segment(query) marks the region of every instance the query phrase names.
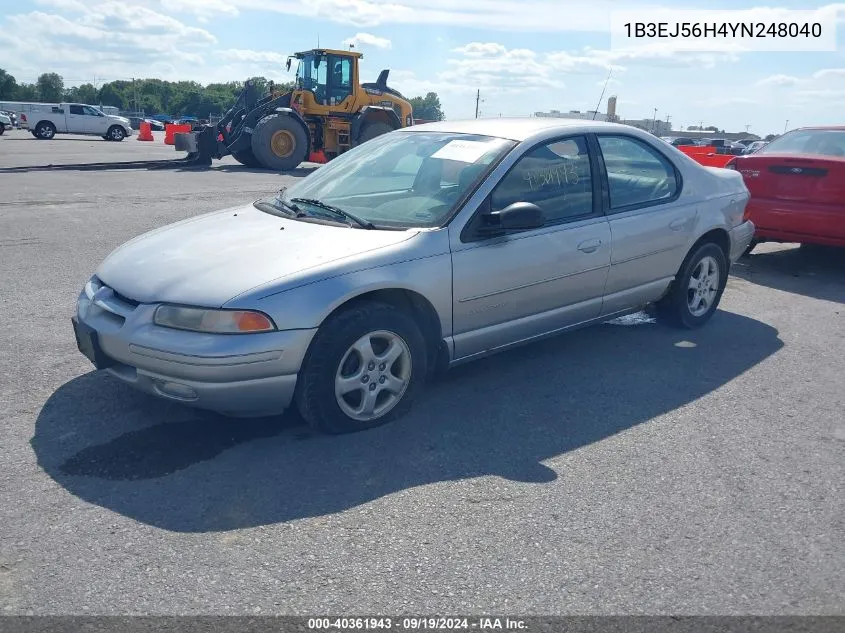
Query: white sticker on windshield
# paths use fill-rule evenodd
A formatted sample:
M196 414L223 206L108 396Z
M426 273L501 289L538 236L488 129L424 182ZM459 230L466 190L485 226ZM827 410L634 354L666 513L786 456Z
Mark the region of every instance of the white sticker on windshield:
M431 156L433 158L456 161L467 163L474 163L491 149L491 144L487 142L455 140L448 143Z

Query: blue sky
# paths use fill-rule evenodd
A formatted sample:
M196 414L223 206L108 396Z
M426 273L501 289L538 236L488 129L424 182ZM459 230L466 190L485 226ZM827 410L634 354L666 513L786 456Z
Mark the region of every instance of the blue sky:
M619 115L628 118L670 117L675 128L702 123L737 131L765 134L797 126L845 122L845 5L799 1L662 2L658 0L463 0L178 0L44 0L24 1L0 0L0 66L22 81L32 81L43 71L62 73L68 85L136 76L223 82L259 74L281 81L288 78L283 66L287 54L317 46L343 48L352 40L364 55L363 79L373 81L382 67L391 69L390 84L410 97L436 90L449 119L474 117L476 89L481 91L481 116L520 116L543 110L593 109L611 67L614 72L606 96L617 95ZM703 9L838 8L838 44L836 52L683 53L660 50L627 52L611 48L609 25L611 10L662 7Z

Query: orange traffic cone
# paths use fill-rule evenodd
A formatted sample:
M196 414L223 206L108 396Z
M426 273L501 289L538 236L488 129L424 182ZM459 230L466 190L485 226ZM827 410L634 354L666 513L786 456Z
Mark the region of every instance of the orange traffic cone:
M140 123L139 136L138 134L137 140L142 141L155 141L151 131L151 127L149 123L145 121Z

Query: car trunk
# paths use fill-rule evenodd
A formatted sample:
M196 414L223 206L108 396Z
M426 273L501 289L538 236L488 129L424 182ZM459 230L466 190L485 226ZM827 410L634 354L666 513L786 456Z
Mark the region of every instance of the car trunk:
M831 237L845 238L845 158L784 154L762 154L737 157L736 169L742 173L751 195L750 211L759 227L800 234L827 235Z

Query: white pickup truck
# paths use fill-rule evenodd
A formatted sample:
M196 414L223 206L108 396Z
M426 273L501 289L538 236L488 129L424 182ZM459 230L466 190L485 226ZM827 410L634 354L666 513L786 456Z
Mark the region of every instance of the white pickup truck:
M83 135L95 135L111 141L121 141L128 136L132 136L134 132L128 119L123 117L105 114L97 108L91 105L67 103L46 106L42 109L28 113L30 131L36 138L46 140L53 139L56 134L63 133Z

